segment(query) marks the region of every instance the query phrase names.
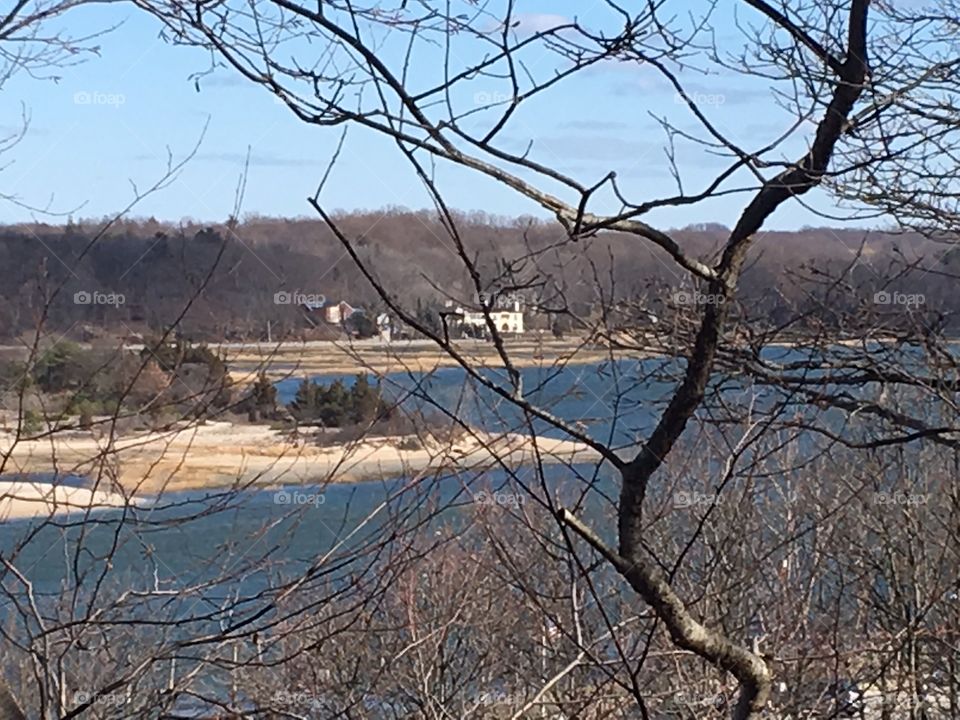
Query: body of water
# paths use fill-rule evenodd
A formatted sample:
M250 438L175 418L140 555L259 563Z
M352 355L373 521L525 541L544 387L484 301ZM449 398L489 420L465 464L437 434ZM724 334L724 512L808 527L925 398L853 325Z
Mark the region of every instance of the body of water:
M273 559L294 569L307 565L341 539L385 502L402 503L421 490L410 491L408 478L382 482L256 490L233 493L218 491L193 491L165 495L155 505L123 511L100 511L85 525L75 516L64 517L36 532L33 519L0 523L0 554L14 562L39 591L55 593L79 573L72 563L96 567L110 559L112 573L168 578L198 577L217 570L221 561L248 548L284 547ZM530 368L521 370L524 397L591 436L614 447L632 448L652 430L682 371L682 363L657 358L550 369ZM564 433L542 419L526 417L521 410L457 368L443 368L429 374L397 373L383 378L383 389L406 411L443 416L443 411L454 413L474 426L488 431L534 431L544 436L565 437ZM455 507L439 516L442 522L471 502L473 492L496 492L509 480L505 471L457 474L428 483L433 504ZM599 482L598 502L605 503L617 493L613 469L604 464L596 463L572 468L561 465L547 466L542 470L551 485L581 487L587 482ZM388 505L350 539L362 543L375 535L394 506ZM280 402L290 402L301 380L292 378L277 383ZM483 376L503 387L508 387L506 372L490 370ZM82 485L84 478L39 476L38 480ZM355 375L315 377L318 381L352 383ZM791 359L801 351L772 349L775 359ZM741 390L733 385L723 391L734 394Z

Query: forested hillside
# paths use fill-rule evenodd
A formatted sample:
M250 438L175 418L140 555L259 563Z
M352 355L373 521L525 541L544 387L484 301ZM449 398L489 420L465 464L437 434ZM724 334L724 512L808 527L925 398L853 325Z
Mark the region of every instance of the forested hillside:
M103 334L131 335L160 330L182 314L181 332L199 339L252 339L265 337L269 322L274 338L316 331L315 324L296 303L276 303L274 294L283 291L324 297L378 310L375 294L329 229L319 220L250 217L239 223L212 227L188 222L177 225L149 219L119 222L99 237L102 222L0 227L0 267L4 268L0 314L0 336L7 341L35 328L51 294L62 285L50 306L46 328L80 339ZM944 243L920 236L845 229L809 228L792 232L769 231L759 240L737 298L774 324L817 306L817 322L830 324L828 310L849 311L882 291L924 295L924 311L943 314L942 326L949 329L960 301L951 290L960 260ZM505 219L477 214L459 217L462 242L481 273L485 290L508 292L522 300L531 316L559 292L578 314L590 316L603 296L642 302L653 311L684 286L659 251L626 235L610 233L562 245L558 225L529 218ZM403 289L399 301L409 308L440 308L447 299L464 305L477 302L477 293L461 261L455 261L455 245L432 214L395 210L342 214L337 219L342 230L379 269L388 286ZM719 225L698 225L671 232L688 254L708 260L726 238L727 230ZM816 302L833 277L853 263L846 292L833 295L829 309Z

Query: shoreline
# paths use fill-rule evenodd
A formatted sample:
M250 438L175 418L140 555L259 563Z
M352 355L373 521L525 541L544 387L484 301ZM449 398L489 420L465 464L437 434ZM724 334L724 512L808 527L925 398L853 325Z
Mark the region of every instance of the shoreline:
M333 342L329 341L233 344L219 344L209 346L224 353L233 380L241 385L251 382L262 369L273 380L296 376L339 375L370 373L377 375L406 372L420 373L442 368L461 367L455 359L428 340L401 340L388 343L379 341ZM562 340L553 338L535 337L509 339L505 345L510 361L516 368L547 367L561 363L565 365L588 365L611 359L611 349L602 346L590 344L579 338ZM474 366L503 369L504 363L491 342L482 340L459 340L454 345L465 360Z
M67 486L57 486L51 483L27 480L13 480L0 483L0 524L9 520L71 516L84 516L88 513L111 509L120 509L126 507L137 507L140 503L134 498L129 498L120 493Z
M253 383L262 370L272 382L292 378L372 373L375 377L395 373L427 373L438 369L462 367L457 361L430 341L413 340L388 343L377 341L342 342L324 341L307 341L299 343L282 343L216 344L209 347L225 352L232 382L241 387ZM517 369L541 367L582 366L617 360L667 359L674 356L649 350L633 350L628 353L603 345L590 343L581 338L560 340L555 338L511 338L504 344L511 363ZM480 340L461 340L455 342L456 349L475 369L505 369L502 360L491 342ZM832 346L854 348L871 343L883 345L895 342L895 338L881 337L877 338L847 338L831 341ZM782 340L769 343L765 347L785 350L805 347L801 340Z
M184 490L266 488L288 485L367 482L421 473L480 470L497 467L499 459L510 466L520 466L536 459L546 464L597 461L598 453L580 442L514 433L464 435L443 443L435 436L370 436L354 442L323 445L318 432L308 427L292 433L262 424L220 421L182 423L167 430L127 432L110 440L95 431L71 430L13 444L14 433L0 430L0 459L4 458L2 473L22 484L16 491L29 497L10 499L10 482L0 494L0 520L25 514L24 503L53 510L124 505L124 496L154 496ZM241 386L256 379L258 368L266 366L267 376L273 380L300 376L347 375L356 373L425 372L444 367L459 367L456 361L429 341L415 341L338 343L327 341L272 344L222 344L209 346L225 355L234 381ZM507 348L514 366L524 368L552 364L587 365L608 360L616 353L609 348L572 339L538 337L528 340L513 337ZM75 487L48 498L39 481L14 479L19 473L32 477L54 474L101 478L101 487L119 489L119 496ZM488 367L504 367L490 342L469 340L456 343L466 361ZM887 338L836 341L842 346L888 342ZM787 348L795 345L782 341L769 346Z
M199 489L256 489L309 484L338 484L376 481L406 475L441 473L447 471L480 471L501 466L518 467L537 460L545 464L598 461L598 453L580 442L511 433L463 435L450 441L410 436L370 437L347 443L320 446L315 433L305 432L292 436L263 425L240 425L221 420L164 431L140 432L119 436L110 447L89 431L72 431L38 440L22 440L14 445L11 433L0 434L0 453L8 457L2 474L35 476L47 473L71 474L100 479L100 488L115 487L119 494L98 490L95 497L86 497L87 489L62 487L65 494L46 499L50 508L56 510L57 503L83 509L83 503L107 503L102 507L116 507L125 496L132 498ZM19 495L13 501L0 487L0 520L23 516L9 513L25 511ZM42 499L22 488L35 511ZM39 480L12 480L23 485L40 485Z

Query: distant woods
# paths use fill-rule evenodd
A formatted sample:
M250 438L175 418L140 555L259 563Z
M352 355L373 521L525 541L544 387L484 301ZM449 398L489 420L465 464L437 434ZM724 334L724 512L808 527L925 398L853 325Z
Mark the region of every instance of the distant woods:
M83 347L68 341L61 341L42 351L33 363L11 358L0 359L0 410L15 410L22 400L26 411L39 420L88 426L94 417L117 417L126 420L126 424L161 424L177 418L211 416L230 409L246 391L238 393L223 359L205 346L193 346L181 341L154 345L139 352Z
M0 229L0 265L5 271L0 290L0 341L9 341L33 330L43 317L45 329L77 340L157 334L182 315L177 330L190 340L334 339L345 331L325 322L323 310L307 307L297 299L323 297L327 303L343 301L365 310L366 335L381 307L374 292L322 221L251 218L232 227L172 226L152 220L120 222L109 235L90 245L94 224L11 226ZM960 256L948 246L917 236L813 228L765 234L744 276L737 298L772 325L809 311L820 328L867 302L880 290L925 294L927 309L934 307L946 314L945 327L953 328L952 310L960 308L960 300L952 290ZM549 333L559 325L553 312L559 307L586 318L601 311L604 298L627 300L632 313L640 304L656 315L679 285L658 251L626 235L611 233L557 246L563 232L555 225L527 218L510 220L477 214L463 216L459 227L466 247L476 254L486 291L521 300L528 316L527 327ZM340 225L366 259L374 262L386 286L399 289L398 300L432 330L438 330L444 303L478 305L478 294L431 213L394 211L385 213L357 213L341 216ZM695 225L672 233L690 255L711 259L728 234L721 225ZM817 299L825 277L834 276L861 253L861 259L849 276L850 290L838 295L833 288L829 304ZM48 299L61 282L65 283L42 318ZM897 277L895 285L881 286L879 277Z

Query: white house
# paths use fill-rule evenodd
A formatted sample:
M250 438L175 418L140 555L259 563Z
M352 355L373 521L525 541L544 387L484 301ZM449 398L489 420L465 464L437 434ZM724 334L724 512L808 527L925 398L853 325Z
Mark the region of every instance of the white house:
M499 332L511 334L522 334L524 330L524 316L519 301L513 301L512 307L504 308L495 307L490 309L490 317ZM464 324L480 328L484 331L488 329L486 317L484 313L480 311L467 310L458 307L455 313L461 317L460 321Z

